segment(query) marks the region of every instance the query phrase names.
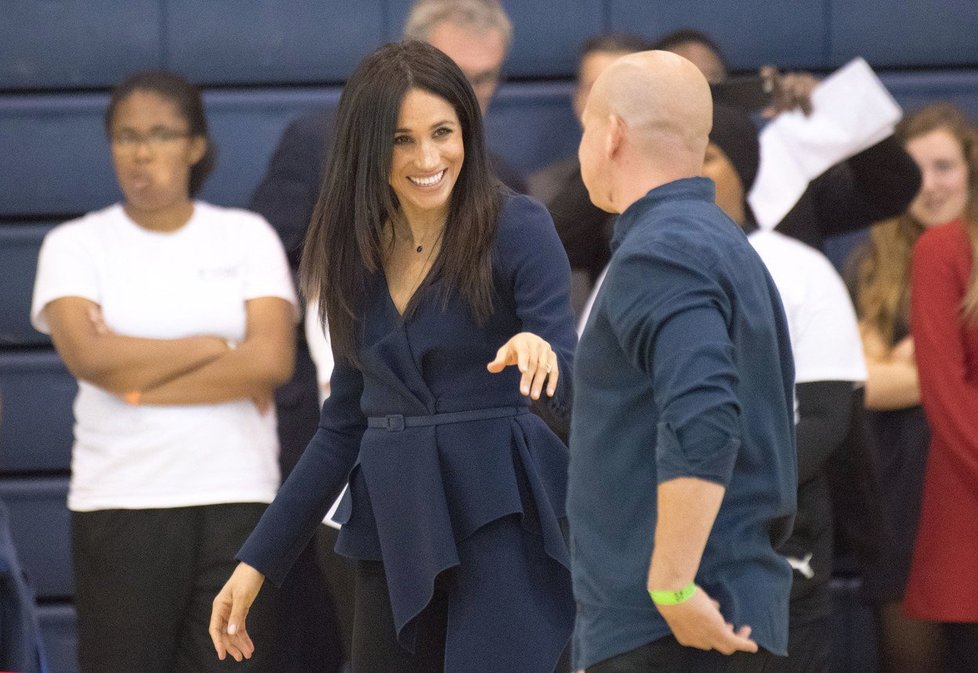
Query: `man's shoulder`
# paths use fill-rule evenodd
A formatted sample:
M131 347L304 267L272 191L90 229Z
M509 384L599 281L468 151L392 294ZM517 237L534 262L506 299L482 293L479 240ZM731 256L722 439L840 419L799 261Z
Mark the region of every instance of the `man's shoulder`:
M684 203L680 206L660 208L646 214L642 221L626 236L622 244L623 252L644 253L650 256L680 257L712 266L716 260L736 250L749 248L746 238L737 226L721 211L710 203L693 201Z

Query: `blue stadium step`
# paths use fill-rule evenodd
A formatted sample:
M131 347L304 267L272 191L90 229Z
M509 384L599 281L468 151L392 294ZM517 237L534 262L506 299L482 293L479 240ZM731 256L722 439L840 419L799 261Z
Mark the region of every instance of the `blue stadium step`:
M70 515L66 505L68 481L67 476L62 478L0 479L0 498L8 509L10 530L21 565L39 599L69 599L74 591L70 550Z
M46 233L53 227L52 223L19 225L0 225L0 267L4 280L0 288L0 347L50 344L50 338L34 329L30 324L30 308L39 249Z
M72 406L78 385L53 349L39 350L12 351L0 350L0 401L2 405L2 417L0 421L0 477L4 474L47 472L64 472L69 470L73 420Z
M68 603L43 603L38 606L38 616L45 648L51 673L78 673L76 615L73 606Z

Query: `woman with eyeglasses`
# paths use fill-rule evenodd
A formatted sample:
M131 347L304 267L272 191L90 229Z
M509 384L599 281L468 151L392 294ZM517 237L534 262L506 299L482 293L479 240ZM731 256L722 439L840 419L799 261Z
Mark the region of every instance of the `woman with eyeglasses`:
M113 91L104 119L122 201L53 229L41 248L32 311L34 326L51 334L56 349L79 382L68 506L71 512L80 666L82 673L194 673L227 670L213 655L207 633L211 599L236 564L232 557L275 494L279 483L278 448L271 393L292 372L296 298L284 252L274 231L260 216L241 210L221 208L194 199L214 161L199 90L177 75L146 71L129 77ZM272 635L274 593L256 601L249 618L268 625L261 633ZM271 671L271 646L245 670Z

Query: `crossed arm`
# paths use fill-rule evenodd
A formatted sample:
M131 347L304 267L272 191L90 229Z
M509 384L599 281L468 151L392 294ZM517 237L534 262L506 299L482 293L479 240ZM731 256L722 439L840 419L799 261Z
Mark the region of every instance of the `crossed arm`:
M921 398L917 367L916 365L913 338L909 336L904 338L891 349L887 347L882 336L872 327L864 323L861 327L861 334L868 375L866 383L865 403L868 408L876 410L889 410L905 408L920 404Z
M99 305L79 297L64 297L51 302L44 309L56 349L74 376L117 395L139 391L141 403L174 405L215 403L239 399L265 399L291 375L294 357L294 327L291 303L271 296L246 301L246 337L237 348L231 349L226 341L216 336L196 336L173 339L157 339L133 337L116 334L101 327Z

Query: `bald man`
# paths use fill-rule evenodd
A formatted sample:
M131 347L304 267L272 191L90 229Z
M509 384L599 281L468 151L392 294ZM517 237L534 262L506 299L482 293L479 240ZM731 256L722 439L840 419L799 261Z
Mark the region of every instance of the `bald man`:
M714 204L714 183L701 176L713 111L708 84L697 68L678 55L654 50L621 57L596 80L585 108L579 158L588 195L599 208L620 215L614 229L611 261L580 341L575 366L568 505L578 617L574 637L575 666L591 673L761 671L773 655L786 655L791 568L775 549L789 535L794 512L797 474L793 416L793 364L786 321L776 287L740 228Z

